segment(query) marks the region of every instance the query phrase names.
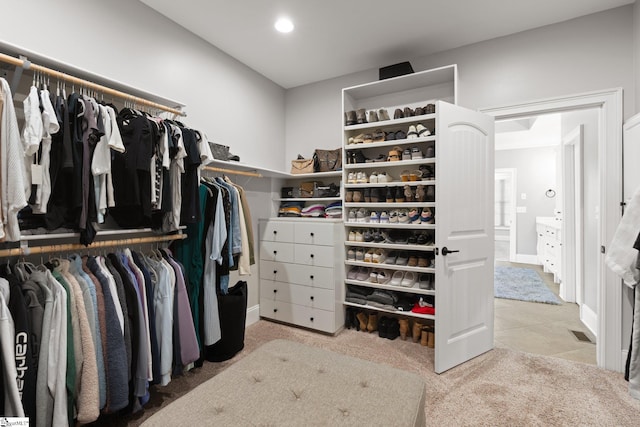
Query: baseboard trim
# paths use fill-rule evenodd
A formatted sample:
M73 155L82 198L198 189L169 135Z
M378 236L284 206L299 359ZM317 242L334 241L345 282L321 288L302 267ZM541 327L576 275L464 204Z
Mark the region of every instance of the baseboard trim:
M248 326L259 321L260 318L259 313L259 305L255 305L251 307L250 306L247 310L246 317L246 326Z
M537 255L517 254L516 253L515 262L520 263L531 264L536 265L540 265L540 263L538 260Z
M580 319L583 323L591 332L597 339L597 325L598 323L597 314L585 304L580 304Z

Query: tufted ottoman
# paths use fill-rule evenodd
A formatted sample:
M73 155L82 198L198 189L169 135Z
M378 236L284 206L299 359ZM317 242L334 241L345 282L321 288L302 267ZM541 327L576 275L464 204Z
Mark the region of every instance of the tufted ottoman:
M219 374L170 404L149 418L142 426L190 425L195 426L209 425L222 426L373 426L425 426L425 383L419 376L390 367L285 340L274 340L262 346Z

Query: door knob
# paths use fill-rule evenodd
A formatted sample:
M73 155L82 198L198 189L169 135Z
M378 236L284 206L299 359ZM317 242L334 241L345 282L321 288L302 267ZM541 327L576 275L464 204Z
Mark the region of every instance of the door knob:
M442 255L445 256L450 253L456 253L460 251L458 250L449 250L446 246L442 248Z

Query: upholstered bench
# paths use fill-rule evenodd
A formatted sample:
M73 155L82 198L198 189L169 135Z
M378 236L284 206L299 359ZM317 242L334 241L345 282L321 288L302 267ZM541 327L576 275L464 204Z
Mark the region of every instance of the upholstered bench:
M251 426L421 426L425 425L425 383L421 377L405 371L285 340L274 340L262 346L225 370L151 416L143 425L150 426L182 425Z

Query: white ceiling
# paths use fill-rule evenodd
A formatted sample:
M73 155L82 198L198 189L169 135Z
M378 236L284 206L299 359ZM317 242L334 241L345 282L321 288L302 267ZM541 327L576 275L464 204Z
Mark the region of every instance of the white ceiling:
M139 0L146 4L281 86L288 88L364 70L377 68L442 51L563 21L632 3L633 0L367 0ZM283 34L274 31L274 21L281 16L289 16L296 26L293 33Z

